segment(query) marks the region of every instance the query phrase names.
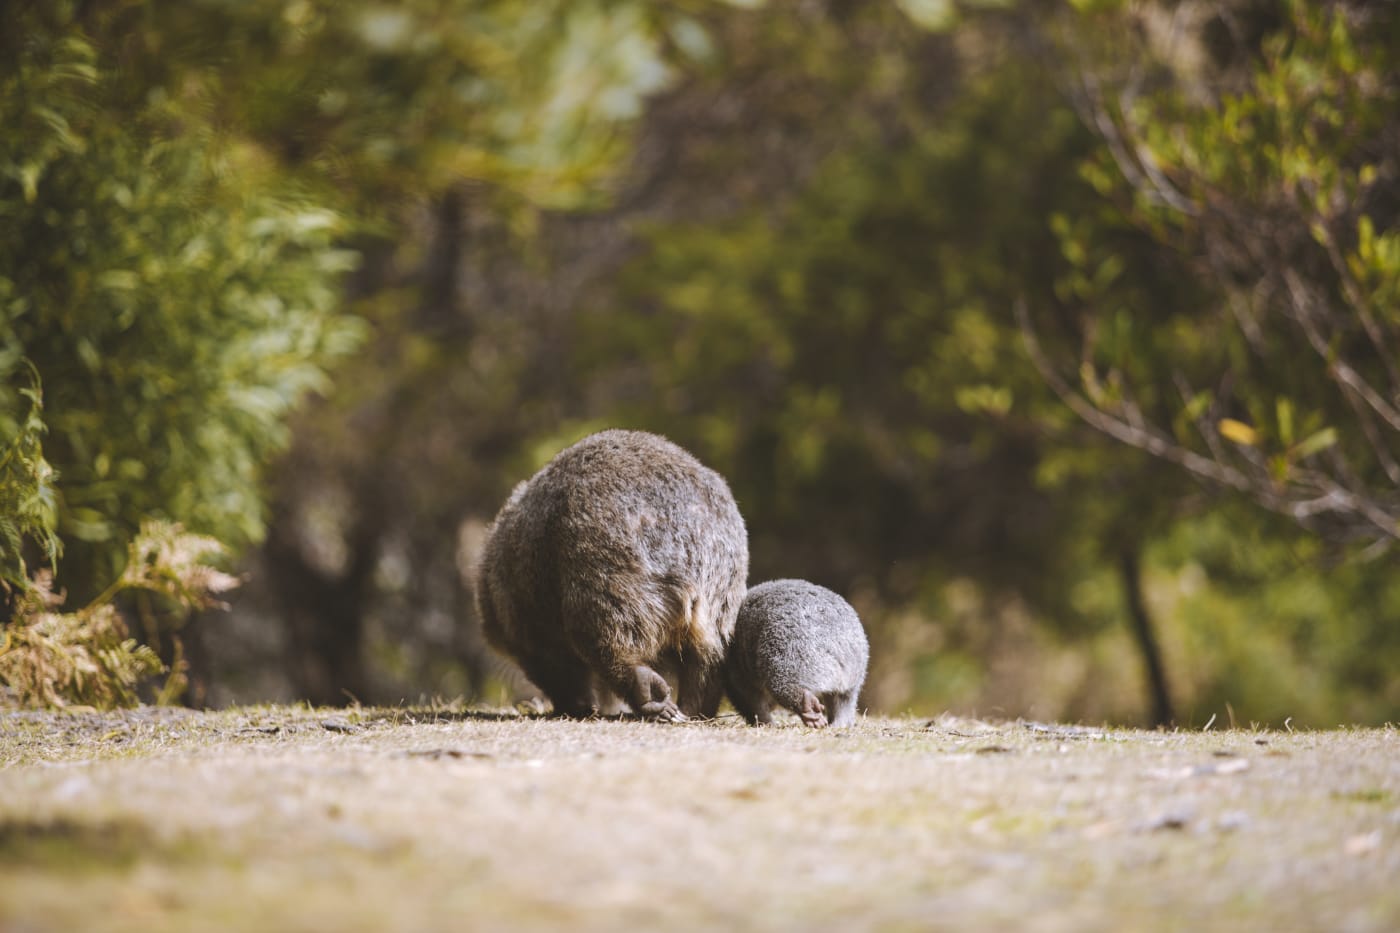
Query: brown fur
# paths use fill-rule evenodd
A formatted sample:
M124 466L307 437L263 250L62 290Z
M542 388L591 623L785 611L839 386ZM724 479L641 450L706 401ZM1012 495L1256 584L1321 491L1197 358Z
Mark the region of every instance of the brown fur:
M518 485L492 524L477 572L476 596L486 638L494 647L516 660L529 678L549 697L557 713L584 717L605 708L611 694L647 718L670 719L715 715L722 695L722 664L745 588L748 556L744 524L725 481L681 448L659 436L640 432L612 430L595 434L563 451L528 481ZM678 704L658 670L673 673L679 682Z

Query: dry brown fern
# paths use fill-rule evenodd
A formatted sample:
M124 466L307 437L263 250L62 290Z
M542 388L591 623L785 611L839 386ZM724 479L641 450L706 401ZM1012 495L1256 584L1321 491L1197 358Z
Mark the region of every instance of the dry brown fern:
M138 685L147 678L166 673L168 677L160 699L173 700L183 688L182 662L167 667L150 647L133 639L114 601L121 592L139 590L163 595L184 611L224 607L216 596L237 586L240 579L209 566L203 561L224 551L215 539L185 532L179 525L148 521L130 545L127 569L105 592L87 606L70 612L59 611L65 597L53 591L52 574L43 570L32 579L28 588L16 597L13 618L0 629L0 704L40 707L90 706L101 709L138 704Z

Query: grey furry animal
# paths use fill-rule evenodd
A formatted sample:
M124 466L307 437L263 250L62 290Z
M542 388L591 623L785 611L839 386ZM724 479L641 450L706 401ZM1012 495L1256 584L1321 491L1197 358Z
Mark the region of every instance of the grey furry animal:
M517 485L491 526L476 575L477 606L488 642L518 663L530 680L548 696L557 714L584 717L609 708L609 701L619 697L642 717L673 721L716 714L723 692L723 660L747 582L748 549L745 525L724 479L664 437L642 432L610 430L594 434L564 450L530 479ZM673 674L678 683L678 701L659 670Z
M796 713L808 726L848 725L854 722L857 698L866 674L869 651L867 638L856 611L845 599L828 589L806 581L785 579L762 583L750 589L742 603L727 658L725 672L729 697L736 709L752 725L770 723L774 703Z

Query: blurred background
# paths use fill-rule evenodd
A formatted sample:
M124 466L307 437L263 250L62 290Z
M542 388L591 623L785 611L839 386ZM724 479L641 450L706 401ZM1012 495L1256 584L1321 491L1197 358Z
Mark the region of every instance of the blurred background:
M0 517L8 640L59 616L25 597L50 571L70 610L109 598L142 521L162 518L223 542L242 583L226 612L119 598L128 630L176 669L188 704L515 702L533 691L481 642L468 573L487 525L510 489L570 442L608 425L660 431L727 476L750 530L751 581L802 576L844 593L861 612L873 649L862 705L870 710L1179 725L1380 723L1400 718L1400 231L1400 7L1392 3L865 0L246 0L10 0L0 38Z

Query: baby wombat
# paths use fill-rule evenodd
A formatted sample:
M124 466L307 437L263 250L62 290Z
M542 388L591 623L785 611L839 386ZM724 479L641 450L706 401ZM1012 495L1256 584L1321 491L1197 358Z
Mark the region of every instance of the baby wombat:
M514 659L552 703L556 714L590 716L617 696L643 717L667 720L715 716L723 691L723 662L747 579L748 549L744 524L725 480L671 441L643 432L608 430L588 437L565 450L511 494L490 528L476 575L477 604L485 636L492 645ZM657 668L677 675L678 703Z
M830 590L803 580L779 580L762 583L750 589L742 603L727 658L725 673L730 701L751 725L770 723L774 701L796 714L811 727L848 725L854 722L857 697L865 677L868 660L868 642L857 613L847 601Z

